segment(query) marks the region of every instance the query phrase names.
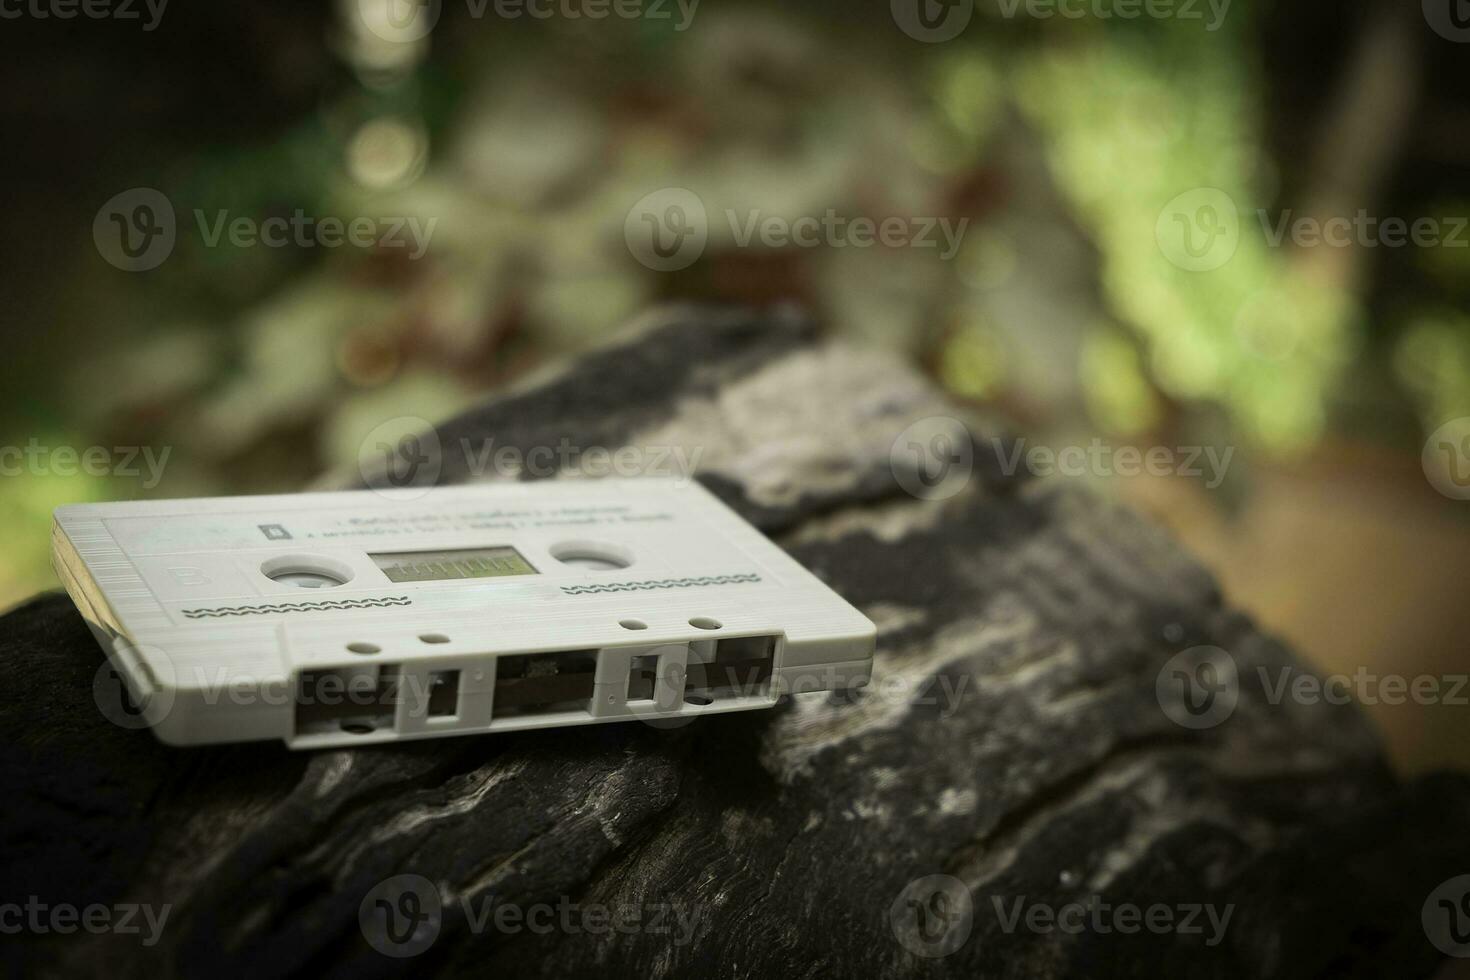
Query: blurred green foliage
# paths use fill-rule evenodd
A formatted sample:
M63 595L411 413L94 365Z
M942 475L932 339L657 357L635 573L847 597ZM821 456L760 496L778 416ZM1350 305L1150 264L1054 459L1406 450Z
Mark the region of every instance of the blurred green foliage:
M892 348L927 365L956 395L1014 408L1031 424L1135 436L1226 424L1229 439L1268 454L1308 452L1335 424L1335 405L1370 336L1388 339L1397 387L1427 428L1470 407L1470 318L1452 309L1405 309L1396 324L1370 324L1360 294L1246 228L1230 261L1207 273L1173 265L1154 240L1161 207L1191 188L1219 188L1237 204L1243 225L1276 203L1282 166L1265 147L1265 97L1249 5L1212 33L1193 22L997 21L987 6L964 36L948 44L916 45L887 22L835 30L817 14L771 8L703 8L686 34L645 22L558 22L513 34L492 23L441 37L407 57L358 34L335 47L350 83L325 95L315 115L285 121L269 141L205 146L98 179L110 189L142 184L164 188L179 211L180 244L165 266L147 275L120 274L79 244L66 312L89 342L51 351L64 395L43 409L9 405L11 423L68 446L167 445L176 449L159 488L120 478L23 474L0 481L0 507L21 542L0 558L0 601L48 585L46 530L50 506L72 500L293 490L327 472L351 473L363 435L391 417L440 418L609 333L648 304L673 297L802 301L838 334ZM774 214L926 215L970 218L962 251L948 264L918 250L744 249L712 231L709 253L685 273L659 274L640 266L621 240L627 208L651 189L692 187L716 218L725 208ZM245 215L416 216L438 222L424 261L374 251L207 247L192 229L194 209ZM1434 249L1422 273L1448 285L1464 281L1463 258Z

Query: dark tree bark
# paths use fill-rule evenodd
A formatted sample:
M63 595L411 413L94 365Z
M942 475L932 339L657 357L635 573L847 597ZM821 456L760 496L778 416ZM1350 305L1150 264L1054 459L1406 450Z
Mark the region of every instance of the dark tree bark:
M957 413L921 379L890 358L822 343L791 317L681 310L540 384L439 427L442 446L494 436L496 446L674 446L701 450L699 478L880 625L873 686L855 697L799 696L769 711L724 715L668 730L637 723L295 754L274 743L181 751L108 723L92 700L100 652L65 595L45 595L4 617L0 632L11 682L0 709L0 754L11 789L0 818L4 901L171 905L159 942L146 948L138 935L25 934L0 941L12 967L108 975L447 974L609 976L1430 976L1441 961L1420 920L1425 901L1443 880L1470 870L1470 787L1461 776L1398 781L1357 709L1268 697L1281 672L1310 671L1223 601L1212 578L1155 527L1069 483L1006 474L1004 449L974 425L975 474L961 493L942 501L915 500L897 485L889 447L914 419ZM388 958L369 944L359 914L376 886L403 873L426 878L443 913L416 957ZM1176 653L1205 645L1228 652L1239 700L1211 727L1185 728L1165 711L1158 677ZM1118 906L1170 907L1176 929L1121 933ZM1081 931L1028 926L1028 908L1086 907ZM551 908L552 931L539 932L492 910ZM964 884L943 898L912 882L937 874ZM643 927L627 935L598 926L600 908ZM1231 915L1221 930L1205 914L1177 929L1192 905ZM451 450L443 478L470 476ZM391 883L378 896L409 912Z

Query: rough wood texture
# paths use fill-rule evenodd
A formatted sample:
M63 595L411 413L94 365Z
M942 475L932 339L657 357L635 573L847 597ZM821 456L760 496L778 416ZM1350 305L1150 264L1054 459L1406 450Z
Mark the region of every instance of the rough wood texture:
M46 595L5 617L0 630L10 682L0 713L5 778L3 899L173 905L159 943L144 949L136 936L3 936L9 965L125 975L410 974L626 976L1430 976L1441 961L1419 921L1422 903L1439 882L1470 869L1470 789L1460 776L1402 784L1388 771L1365 720L1352 708L1269 703L1256 668L1295 665L1292 655L1223 603L1212 579L1153 526L1067 483L1004 477L987 440L977 440L977 473L966 491L942 503L916 500L897 487L888 457L895 436L917 417L953 413L920 378L887 357L824 344L792 318L685 310L535 386L442 426L442 443L493 436L497 446L679 446L702 450L700 478L880 624L873 692L844 701L821 695L663 731L639 723L295 755L271 744L182 752L106 722L91 699L99 652L65 595ZM1023 895L1028 905L1076 902L1234 906L1222 940L1195 933L1006 930L1005 917ZM1224 724L1194 731L1177 725L1160 709L1155 680L1173 654L1202 643L1227 649L1239 665L1240 703ZM358 910L376 883L405 872L432 880L444 905L438 937L417 957L387 958L367 944ZM690 943L673 932L475 931L466 912L496 904L642 908L670 905L694 926ZM904 888L935 873L964 881L974 908L967 941L946 957L917 956L899 940L893 919L961 910ZM450 452L444 478L467 475Z

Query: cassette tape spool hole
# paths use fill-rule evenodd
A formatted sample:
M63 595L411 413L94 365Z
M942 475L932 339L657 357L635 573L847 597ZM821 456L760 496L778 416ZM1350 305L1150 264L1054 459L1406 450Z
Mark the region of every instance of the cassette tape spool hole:
M260 571L267 578L274 582L299 588L313 589L334 588L348 583L353 577L352 569L346 563L322 556L300 555L282 555L269 558L261 564Z
M566 541L553 545L548 551L559 562L570 567L590 571L618 570L633 565L634 557L630 550L621 546L605 542L583 541Z

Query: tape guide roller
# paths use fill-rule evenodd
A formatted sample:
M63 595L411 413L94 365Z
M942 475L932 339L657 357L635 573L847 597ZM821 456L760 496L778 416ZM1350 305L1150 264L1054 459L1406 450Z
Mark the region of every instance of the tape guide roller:
M672 726L702 715L770 707L784 694L851 689L869 682L875 625L692 479L557 480L441 487L68 505L54 511L52 550L55 569L125 687L139 723L171 745L278 739L297 749L632 720Z

